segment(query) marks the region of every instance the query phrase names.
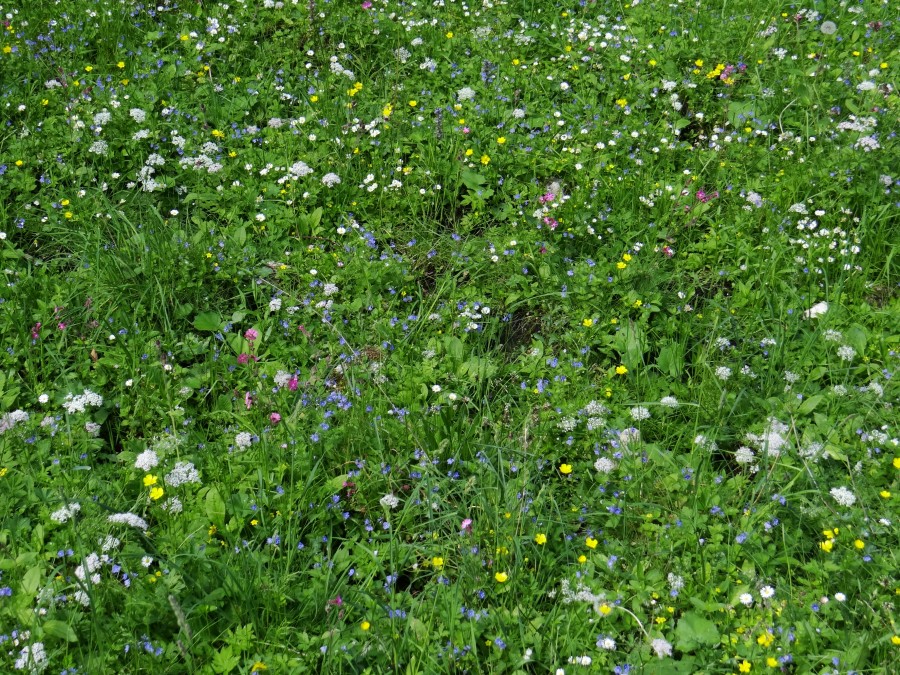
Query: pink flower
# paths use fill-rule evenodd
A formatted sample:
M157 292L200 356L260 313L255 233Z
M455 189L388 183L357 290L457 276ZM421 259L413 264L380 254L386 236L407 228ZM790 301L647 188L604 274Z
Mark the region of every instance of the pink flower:
M245 332L244 336L248 341L252 342L258 339L259 335L257 330L250 328Z
M472 519L467 518L462 521L461 526L461 532L467 534L471 534L472 530L473 523Z
M296 375L295 375L293 376L292 376L288 383L288 389L291 391L296 391L298 387L298 379Z
M365 0L362 4L362 9L367 10L371 8L372 4L369 0Z
M249 359L249 355L245 353L241 353L238 357L238 360L237 358L239 364L244 364L248 363Z
M67 328L66 324L62 322L61 321L58 325L58 330L63 331Z
M270 421L273 425L277 425L281 420L282 419L280 414L276 412L272 412L269 417Z
M247 410L251 409L253 404L253 399L250 392L248 392L250 391L246 392L244 398L244 403Z

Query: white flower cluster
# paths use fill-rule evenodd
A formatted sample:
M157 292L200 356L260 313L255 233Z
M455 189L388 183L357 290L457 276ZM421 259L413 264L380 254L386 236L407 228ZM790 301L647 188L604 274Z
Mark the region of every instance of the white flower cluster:
M399 499L392 493L388 493L382 497L379 501L382 506L389 509L395 509L399 504Z
M69 519L74 517L81 509L80 503L70 503L53 512L50 516L51 520L57 523L62 524L68 521Z
M614 461L605 457L600 457L595 461L594 466L595 470L601 473L606 474L611 472L617 467Z
M29 419L29 414L23 410L19 409L3 415L0 419L0 435L20 423L25 422Z
M93 407L100 407L103 403L103 397L90 390L85 389L83 393L77 396L73 396L70 392L65 398L63 405L67 413L71 414L84 412L88 406Z
M200 484L200 476L198 471L192 463L188 462L177 462L171 472L166 475L164 480L167 485L174 488L185 484L194 483Z
M235 437L235 446L240 449L245 449L249 447L252 443L252 435L248 432L239 432Z
M115 524L122 524L146 531L148 527L147 522L142 518L132 513L116 513L109 516L108 515L107 522Z
M843 486L839 486L830 490L831 495L839 505L846 507L852 507L856 501L856 496L847 488Z
M158 465L159 461L157 453L153 449L148 449L138 455L135 461L135 467L144 471L149 471Z

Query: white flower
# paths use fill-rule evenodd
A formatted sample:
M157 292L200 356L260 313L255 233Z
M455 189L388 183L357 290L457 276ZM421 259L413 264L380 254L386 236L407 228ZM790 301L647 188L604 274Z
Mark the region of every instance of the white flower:
M131 513L117 513L108 516L107 521L116 524L124 524L146 531L148 527L147 523L143 518Z
M610 459L605 457L601 457L596 460L594 464L594 469L600 473L610 473L617 467L614 461Z
M396 508L399 504L399 499L392 493L388 493L382 497L379 501L382 506L386 508L392 509Z
M856 498L854 494L850 490L843 486L839 486L830 490L831 495L841 506L850 507L855 504Z
M727 381L731 377L732 373L732 369L726 366L720 366L716 368L715 373L717 378L723 381Z
M57 523L62 524L66 522L81 510L80 504L76 503L70 503L55 511L50 516L51 520Z
M630 414L633 420L638 421L649 419L651 415L649 411L646 407L641 406L637 406L630 409Z
M598 648L610 651L616 650L616 644L615 640L610 637L602 637L596 643Z
M29 669L31 673L37 673L43 670L47 664L47 657L43 643L37 642L23 648L13 666L18 670L22 670Z
M145 567L145 568L149 568L153 563L153 558L149 556L143 556L141 559L141 565Z
M760 596L764 599L769 599L773 597L775 593L775 589L771 586L767 585L760 589Z
M852 361L856 354L856 352L854 348L848 345L843 345L837 349L837 353L838 357L843 361L847 361L848 362Z
M252 441L252 435L248 432L239 432L235 437L235 444L238 448L243 449L247 448L251 445Z
M846 600L846 596L844 593L838 592L839 593L835 593L834 597L836 601L843 602Z
M744 593L739 596L739 600L743 605L749 607L753 605L754 599L750 593Z
M837 27L835 23L831 21L825 21L820 25L820 30L823 34L828 35L833 35L837 31Z
M442 389L440 385L436 384L431 386L431 391L435 393L439 393Z
M192 463L188 462L177 462L170 473L166 475L164 480L167 485L171 487L178 487L185 484L194 483L200 483L200 476L198 471Z
M461 101L466 101L475 99L476 92L472 88L467 86L468 87L464 87L457 92L458 99Z
M41 394L38 398L38 402L42 404L46 404L49 400L49 396L46 394Z
M281 298L275 297L270 300L269 305L269 312L276 312L280 310L282 305L282 301Z
M654 651L657 657L662 658L672 655L672 645L662 638L658 638L651 641L651 649Z
M333 173L328 173L322 178L322 182L325 186L330 188L336 185L341 183L341 179L337 174Z
M673 396L665 396L660 401L660 405L670 408L677 408L679 405L679 401Z
M590 666L592 662L591 656L577 656L575 657L569 657L568 662L573 665Z
M828 303L823 301L816 304L812 306L805 312L803 316L808 319L813 318L817 318L823 315L828 311L829 307Z

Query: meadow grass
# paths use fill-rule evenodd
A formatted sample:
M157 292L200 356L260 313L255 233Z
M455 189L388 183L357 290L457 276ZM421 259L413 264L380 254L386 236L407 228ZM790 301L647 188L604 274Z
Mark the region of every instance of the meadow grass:
M900 432L898 425L900 170L897 22L888 2L729 3L500 0L372 1L0 0L0 245L5 282L0 304L0 671L67 675L115 673L891 673L900 671Z

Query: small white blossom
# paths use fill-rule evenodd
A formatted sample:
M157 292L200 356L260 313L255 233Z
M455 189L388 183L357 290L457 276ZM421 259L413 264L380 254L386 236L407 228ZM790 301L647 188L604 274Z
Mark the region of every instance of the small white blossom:
M854 494L847 488L843 486L839 486L830 490L831 495L841 506L850 507L855 504L856 498Z
M651 648L659 659L663 658L667 656L672 656L672 645L662 638L658 638L651 641Z

